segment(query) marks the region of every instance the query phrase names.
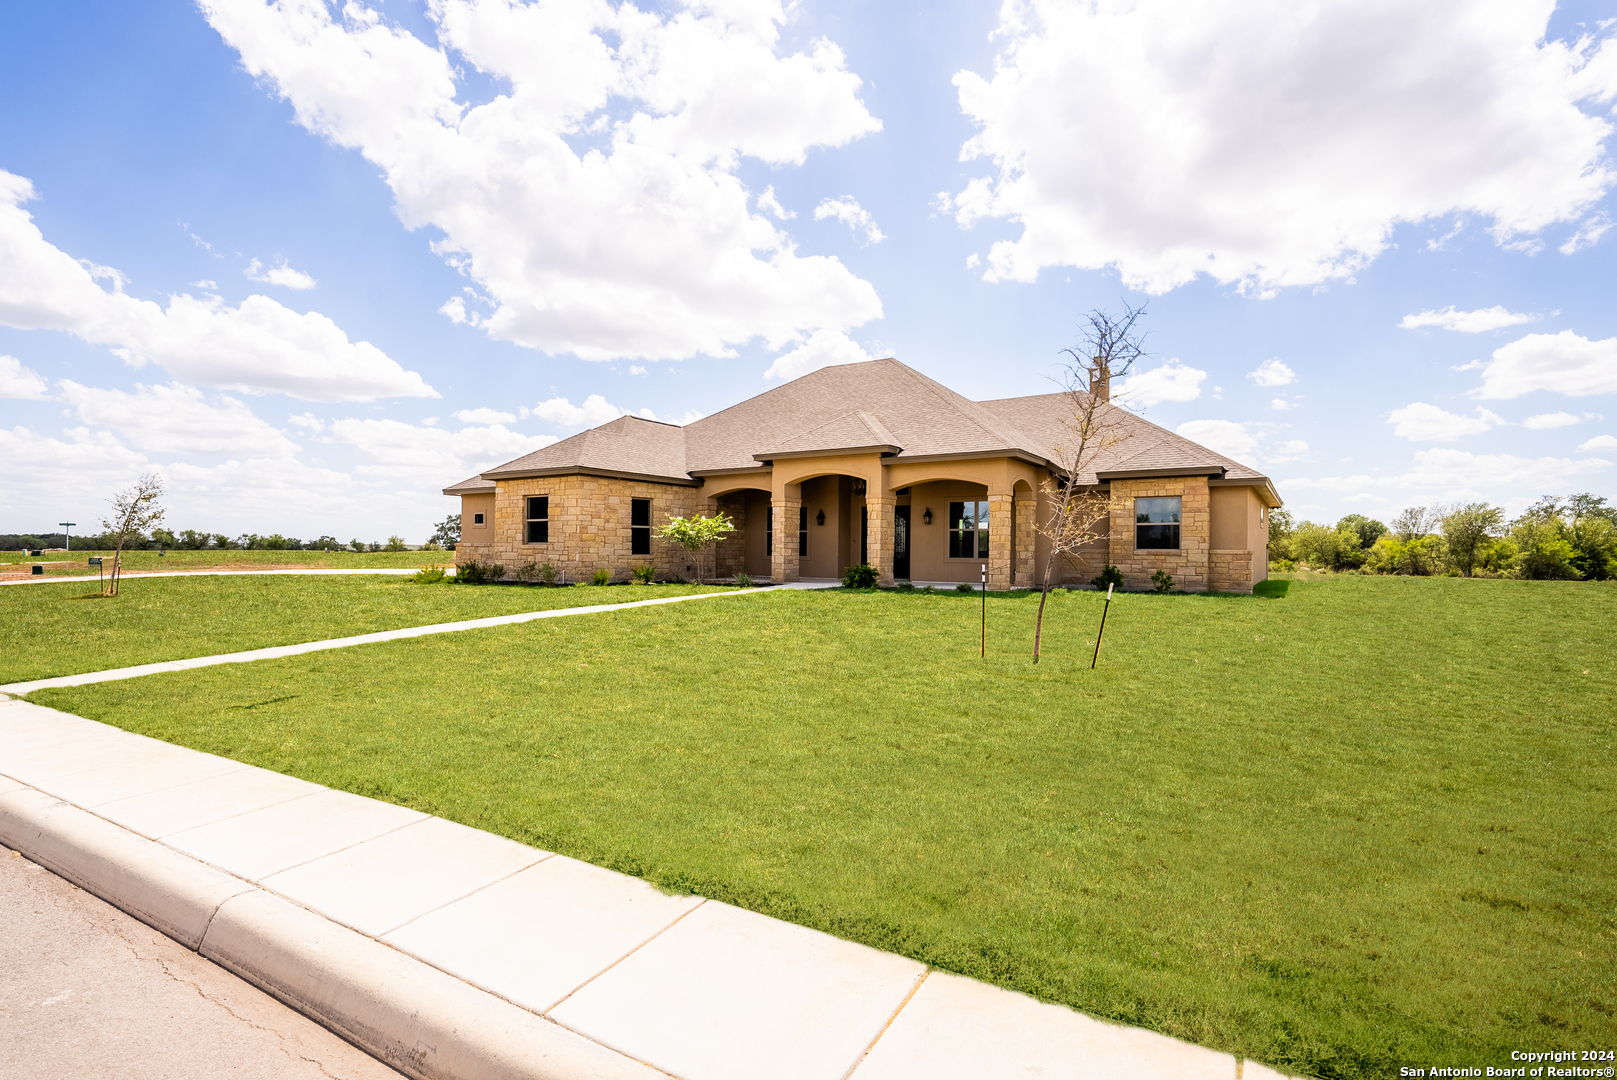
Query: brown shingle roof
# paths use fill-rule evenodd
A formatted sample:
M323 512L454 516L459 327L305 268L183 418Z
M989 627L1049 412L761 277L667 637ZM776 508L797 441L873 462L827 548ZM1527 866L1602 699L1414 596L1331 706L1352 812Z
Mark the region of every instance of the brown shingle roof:
M677 483L692 483L685 464L685 431L679 426L626 415L482 473L483 478L494 479L581 473L651 479Z
M472 494L493 494L496 490L496 483L491 480L483 480L480 475L471 477L456 484L442 489L442 494L453 496Z

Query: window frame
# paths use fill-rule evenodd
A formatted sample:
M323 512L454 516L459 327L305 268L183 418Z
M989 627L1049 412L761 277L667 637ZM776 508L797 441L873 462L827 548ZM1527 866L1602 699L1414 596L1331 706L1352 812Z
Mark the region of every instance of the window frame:
M766 515L766 529L765 533L766 545L766 558L772 559L773 549L774 528L773 524L775 507L771 504Z
M950 500L948 513L949 553L947 557L952 560L980 562L989 558L990 518L990 502L985 499ZM964 507L972 507L972 525L963 528ZM968 554L956 554L966 545L965 536L972 536Z
M648 498L631 498L630 503L630 529L631 555L651 556L652 524L652 500ZM638 522L642 508L644 512L644 525Z
M809 542L808 509L807 504L801 504L799 508L798 553L800 559L808 557Z
M1141 552L1158 553L1177 552L1182 550L1183 496L1151 496L1134 498L1134 549ZM1141 503L1163 503L1171 501L1176 504L1172 521L1141 520ZM1141 545L1141 530L1146 528L1155 529L1172 529L1173 545L1153 544ZM1163 513L1168 511L1156 509L1147 509L1144 514Z
M481 526L485 524L485 515L481 512L474 512L473 517L473 526Z
M548 544L548 528L549 524L548 507L548 495L525 496L524 544ZM536 506L542 513L535 514Z

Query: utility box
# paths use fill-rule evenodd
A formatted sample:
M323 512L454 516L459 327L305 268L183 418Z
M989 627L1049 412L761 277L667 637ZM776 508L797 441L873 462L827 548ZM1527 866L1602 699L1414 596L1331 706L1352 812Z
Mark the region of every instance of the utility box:
M41 564L34 564L32 567L32 575L41 576L44 574L44 566Z

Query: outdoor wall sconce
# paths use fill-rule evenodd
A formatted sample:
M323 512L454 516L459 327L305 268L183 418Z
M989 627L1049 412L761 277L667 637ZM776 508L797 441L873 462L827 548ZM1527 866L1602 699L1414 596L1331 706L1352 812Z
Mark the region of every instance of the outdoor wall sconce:
M825 515L822 508L816 515L816 521L819 526L823 526L825 523Z
M932 511L928 506L923 513L923 520L924 524L929 525L932 523Z

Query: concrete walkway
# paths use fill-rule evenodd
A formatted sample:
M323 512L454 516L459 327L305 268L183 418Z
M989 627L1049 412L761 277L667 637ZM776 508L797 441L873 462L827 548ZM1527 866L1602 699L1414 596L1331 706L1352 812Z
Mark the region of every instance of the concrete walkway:
M23 695L40 689L77 686L211 666L280 658L347 647L578 615L596 614L689 601L729 597L793 588L826 588L835 586L815 583L796 583L785 585L659 598L615 604L595 605L506 615L404 628L347 637L142 665L0 685L0 693Z
M0 840L254 984L412 1077L679 1078L683 1080L981 1080L1017 1077L1275 1080L1271 1069L1146 1031L1118 1026L834 937L695 896L666 896L635 879L430 816L141 736L22 701L0 700Z

